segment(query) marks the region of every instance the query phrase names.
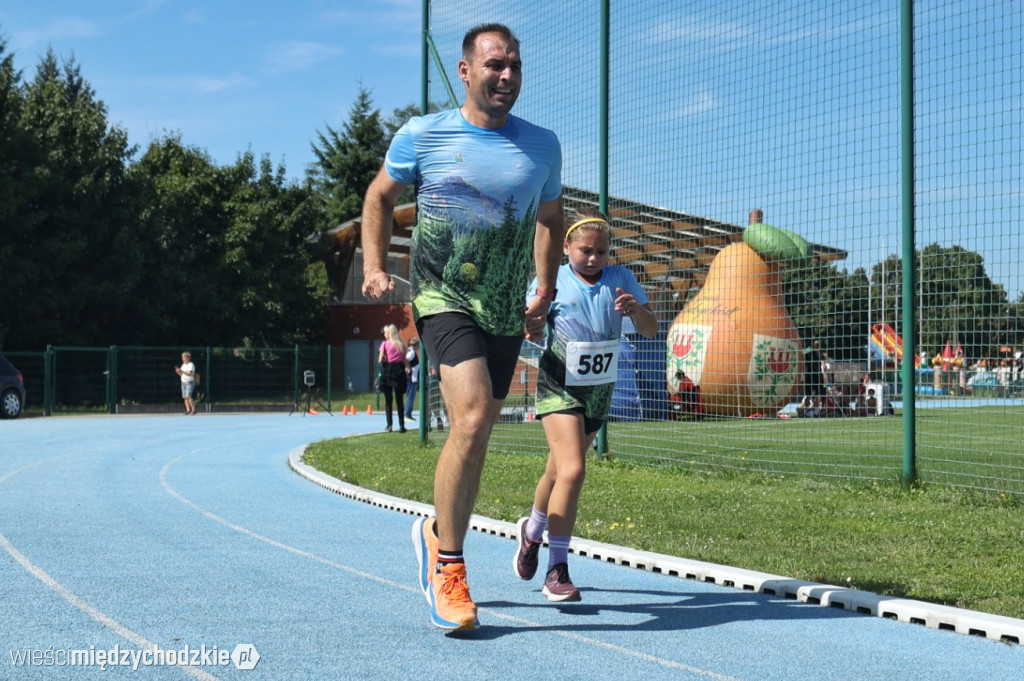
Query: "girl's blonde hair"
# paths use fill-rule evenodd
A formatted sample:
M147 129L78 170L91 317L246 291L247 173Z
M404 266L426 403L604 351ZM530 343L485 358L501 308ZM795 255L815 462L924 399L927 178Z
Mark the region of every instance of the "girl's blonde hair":
M406 345L400 336L397 326L392 323L383 327L383 331L387 339L404 355L407 349Z
M611 239L611 227L608 218L599 210L592 208L583 208L569 213L566 221L567 225L564 240L568 243L578 238L581 230L594 231L608 234Z

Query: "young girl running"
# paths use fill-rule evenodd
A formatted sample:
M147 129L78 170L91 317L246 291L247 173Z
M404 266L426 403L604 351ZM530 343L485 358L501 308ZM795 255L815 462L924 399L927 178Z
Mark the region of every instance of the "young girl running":
M657 320L650 309L646 295L633 274L623 266L608 265L611 231L607 218L596 210L584 209L571 217L562 248L569 261L560 267L555 292L542 292L555 295L547 316L548 346L540 359L536 396L536 412L542 423L550 450L545 471L537 484L531 516L517 521L517 551L512 563L516 575L525 581L533 578L538 568L538 551L546 528L548 532L549 561L542 593L551 601L580 601L582 596L569 578L567 558L585 472L586 455L609 411L616 373L623 316L630 318L636 331L648 339L657 333ZM527 296L536 295L537 280L533 282Z

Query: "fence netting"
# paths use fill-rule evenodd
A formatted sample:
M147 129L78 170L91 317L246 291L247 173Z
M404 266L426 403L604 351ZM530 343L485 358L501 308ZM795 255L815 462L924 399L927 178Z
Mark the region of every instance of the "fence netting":
M614 224L613 261L630 267L646 289L663 328L654 342L626 336L608 435L608 451L621 458L699 470L725 469L865 481L894 481L901 476L906 429L915 428L917 473L922 481L1024 496L1024 369L1018 311L1021 302L1020 245L1024 5L1015 2L917 3L913 11L913 112L901 105L901 3L865 0L843 3L668 0L610 3L607 194L601 197L601 3L486 3L469 0L431 0L429 25L441 66L430 64L430 106L453 107L445 82L462 98L456 67L465 30L482 22L505 22L521 40L524 83L515 114L556 131L563 146L566 208L606 202ZM509 452L546 453L542 429L530 413L534 359L527 350L491 446ZM904 338L902 153L914 158L914 338ZM915 422L903 422L901 370L909 362L915 373ZM760 222L805 239L810 258L797 257L785 232L748 229L757 208ZM901 121L912 114L913 146L901 134Z

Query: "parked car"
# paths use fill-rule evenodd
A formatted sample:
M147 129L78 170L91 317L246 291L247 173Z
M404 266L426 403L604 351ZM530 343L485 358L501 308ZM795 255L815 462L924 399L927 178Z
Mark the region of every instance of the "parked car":
M26 390L21 372L16 368L0 352L0 418L17 418L22 412L26 397Z

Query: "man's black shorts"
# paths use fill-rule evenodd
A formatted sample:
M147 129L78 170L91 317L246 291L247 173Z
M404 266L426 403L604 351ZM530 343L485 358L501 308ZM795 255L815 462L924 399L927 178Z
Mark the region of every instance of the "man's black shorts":
M455 366L465 361L481 357L486 359L492 387L492 396L496 399L505 399L509 391L524 336L497 336L483 331L472 318L463 313L445 312L420 319L416 323L417 330L427 350L429 359L436 365Z

